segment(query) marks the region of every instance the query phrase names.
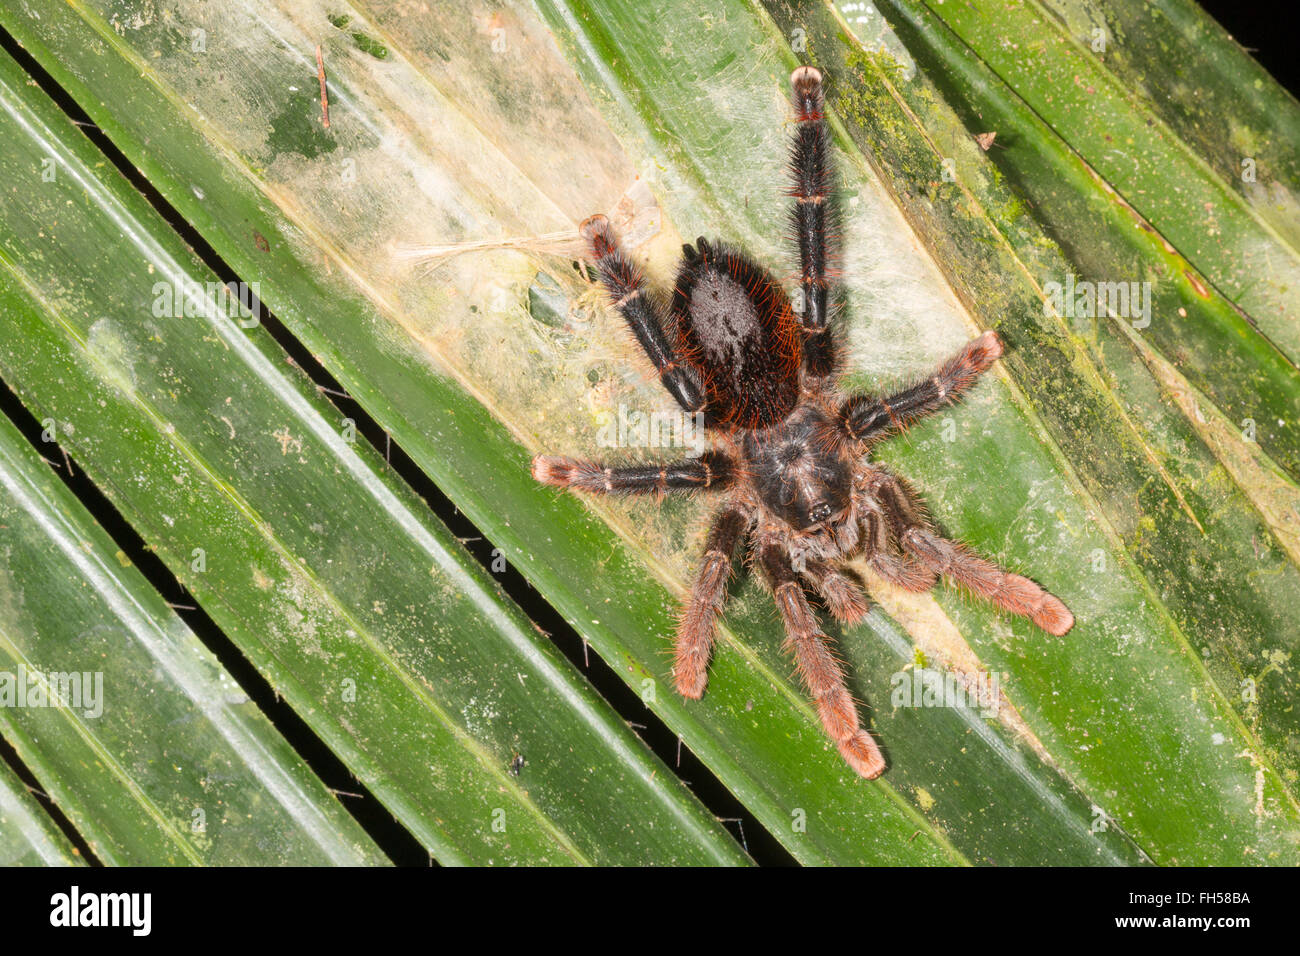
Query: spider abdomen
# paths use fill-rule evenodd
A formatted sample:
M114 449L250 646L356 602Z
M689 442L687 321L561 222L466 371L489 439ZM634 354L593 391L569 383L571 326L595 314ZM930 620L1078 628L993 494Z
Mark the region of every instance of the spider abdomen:
M798 324L787 294L768 272L734 249L712 245L700 238L696 247L685 247L687 253L676 284L671 310L684 355L700 371L707 394L708 421L716 426L746 429L769 427L782 421L793 411L799 400L799 371L802 358Z

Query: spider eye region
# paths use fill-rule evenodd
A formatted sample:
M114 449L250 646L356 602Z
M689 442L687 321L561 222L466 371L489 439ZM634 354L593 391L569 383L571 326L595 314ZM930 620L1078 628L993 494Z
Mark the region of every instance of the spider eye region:
M807 448L803 445L795 442L791 442L782 446L774 456L778 465L783 468L786 466L792 465L804 458L807 452Z
M747 464L756 490L766 509L797 530L807 530L831 520L845 512L850 503L852 475L848 462L840 451L825 448L818 438L820 425L824 424L824 418L810 409L802 408L781 425L764 433L750 432L745 443Z

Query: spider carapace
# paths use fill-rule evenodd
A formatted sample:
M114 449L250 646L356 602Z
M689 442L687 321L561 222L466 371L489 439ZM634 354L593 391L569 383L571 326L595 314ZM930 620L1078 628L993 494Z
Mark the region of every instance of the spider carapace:
M704 239L686 247L670 305L653 298L639 270L621 249L605 216L592 216L580 228L602 282L673 399L688 413L701 413L713 446L695 459L626 467L556 456L538 456L532 465L535 479L558 487L608 494L718 493L723 499L711 522L701 561L677 628L673 674L678 691L690 698L701 698L735 553L740 545L771 590L787 636L786 643L829 736L853 770L870 780L883 772L886 763L874 738L862 728L839 664L809 603L805 588L819 594L831 615L848 625L861 620L870 608L861 581L843 562L860 556L873 574L906 590L927 591L941 576L1059 636L1070 629L1074 618L1062 602L1026 578L1003 570L934 530L906 482L870 458L871 446L960 397L1003 352L996 334L987 330L923 381L890 395L848 394L836 386L840 354L830 320L834 217L829 140L821 73L805 65L791 75L796 120L791 148L790 230L797 245L801 307L797 312L779 281L737 249Z

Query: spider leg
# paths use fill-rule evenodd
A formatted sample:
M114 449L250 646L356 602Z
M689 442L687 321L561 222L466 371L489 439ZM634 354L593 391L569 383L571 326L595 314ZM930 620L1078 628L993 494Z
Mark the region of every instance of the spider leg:
M1061 601L1028 578L1006 571L978 555L962 544L939 536L923 528L913 528L905 532L903 538L904 547L926 564L970 591L1014 613L1028 618L1044 630L1058 636L1066 634L1074 624L1073 615Z
M901 430L923 417L960 398L1002 353L1002 346L994 332L990 330L970 342L936 371L933 376L893 395L883 398L865 395L851 397L840 407L840 418L844 428L853 439L860 441L872 441Z
M685 493L726 488L734 476L733 462L727 457L717 452L706 452L698 458L668 463L654 463L615 467L592 461L560 456L537 456L532 461L533 478L543 484L595 493L618 494L646 494Z
M870 611L870 604L860 583L852 576L822 561L806 560L803 575L812 585L825 602L832 615L843 624L852 625L862 620Z
M900 546L890 539L889 529L891 525L882 514L870 512L865 517L867 564L880 577L908 591L919 592L930 590L937 582L938 573L921 565L915 560L901 553Z
M591 256L600 274L602 281L641 347L656 369L665 388L685 411L693 413L701 411L706 404L705 395L697 371L680 357L666 336L662 316L652 300L642 275L619 245L607 218L601 214L586 219L580 226L581 235L588 241Z
M924 565L977 595L1015 614L1026 617L1050 634L1062 636L1073 626L1074 617L1062 601L1028 578L1005 570L977 554L965 545L938 535L927 527L910 492L900 479L881 470L873 491L894 526L902 548Z
M875 741L860 725L855 704L845 685L842 669L832 653L798 581L787 553L779 545L767 544L760 550L759 561L772 591L786 631L785 647L793 652L798 670L813 700L826 732L835 742L843 758L859 774L868 780L877 777L886 769L884 759Z
M748 529L752 520L750 514L735 507L727 507L714 517L705 546L702 563L697 571L690 598L681 611L675 641L675 659L672 671L677 689L685 697L699 700L705 688L717 621L725 602L735 546Z
M836 357L834 339L828 325L828 264L832 252L829 239L834 213L830 192L832 174L829 131L825 119L825 107L821 73L815 68L802 65L791 74L792 98L797 117L789 164L793 183L791 194L795 203L790 212L790 224L799 247L803 304L801 323L804 333L804 364L809 374L825 377L833 371Z

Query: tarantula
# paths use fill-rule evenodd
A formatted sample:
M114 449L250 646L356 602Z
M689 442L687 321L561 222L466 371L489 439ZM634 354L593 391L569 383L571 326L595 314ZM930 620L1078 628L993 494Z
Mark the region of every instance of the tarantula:
M679 692L700 699L736 548L743 540L771 590L798 669L826 730L851 768L868 780L881 774L886 764L875 739L861 727L841 670L804 592L810 585L834 617L848 625L861 620L870 608L860 580L841 563L861 555L872 573L909 591L927 591L941 576L1059 636L1069 631L1074 618L1062 602L1025 577L1007 572L934 530L906 482L870 459L871 446L960 397L1003 352L991 329L969 343L926 380L886 396L844 394L835 387L839 351L830 321L833 218L830 145L820 71L803 65L790 76L796 117L790 159L793 205L789 215L801 269L802 308L798 313L774 276L734 247L700 238L684 252L667 315L617 241L605 216L595 215L580 226L599 277L671 396L687 413L701 413L714 446L694 460L620 467L566 457L540 456L533 460L532 475L543 484L595 493L642 494L725 492L725 502L714 515L689 599L680 613L672 672Z

